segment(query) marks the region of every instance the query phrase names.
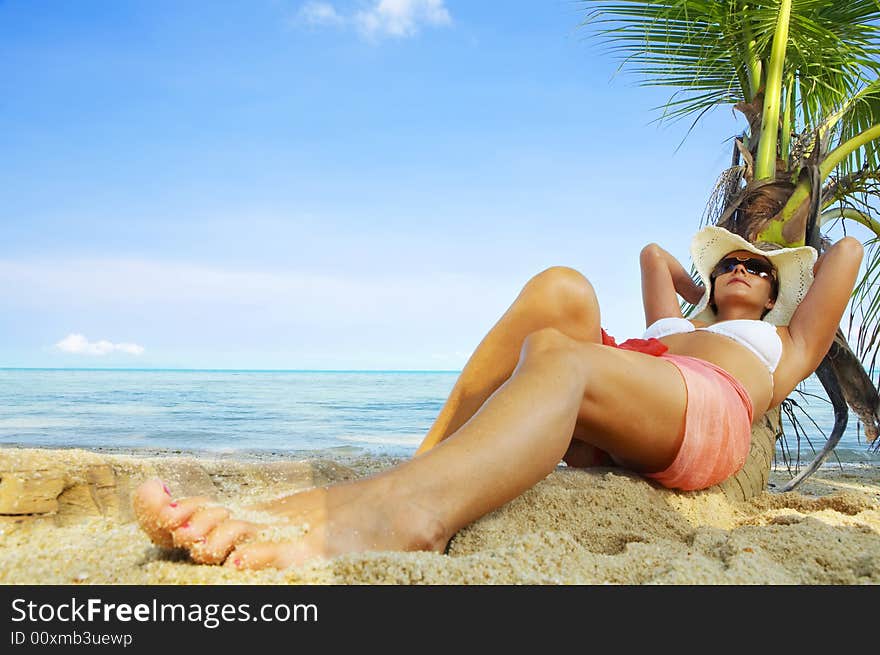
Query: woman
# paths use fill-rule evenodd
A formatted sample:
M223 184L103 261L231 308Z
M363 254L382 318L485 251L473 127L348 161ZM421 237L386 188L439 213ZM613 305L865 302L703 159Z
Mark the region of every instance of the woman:
M644 339L629 340L619 346L601 329L599 308L591 284L575 270L554 266L534 277L476 349L458 379L446 403L413 459L371 477L300 492L255 508L296 525L296 535L268 534L260 523L231 517L229 511L198 497L175 501L160 480L149 480L137 490L134 504L140 525L157 545L187 549L194 561L240 568L284 567L348 552L388 550L442 550L459 529L524 492L549 474L563 458L570 466L584 466L611 460L671 488L704 489L737 472L748 453L751 421L784 400L798 383L813 372L829 348L851 294L863 254L862 245L851 236L836 242L818 261L812 247L763 250L720 228L711 226L696 233L690 251L703 285L696 285L677 260L654 243L641 253L642 289L647 332ZM683 319L676 294L698 307L695 320Z

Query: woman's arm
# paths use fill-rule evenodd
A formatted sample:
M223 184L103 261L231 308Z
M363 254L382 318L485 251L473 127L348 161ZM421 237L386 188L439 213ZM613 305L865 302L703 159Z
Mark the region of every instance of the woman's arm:
M646 327L660 318L669 317L681 317L680 303L675 294L678 294L691 304L696 304L702 298L704 291L702 285L697 285L677 259L654 242L642 248L640 257L642 284L642 293Z
M815 279L805 297L793 314L788 327L792 341L804 355L806 367L812 371L818 366L830 347L853 290L863 255L863 245L854 237L845 237L826 250L814 266Z

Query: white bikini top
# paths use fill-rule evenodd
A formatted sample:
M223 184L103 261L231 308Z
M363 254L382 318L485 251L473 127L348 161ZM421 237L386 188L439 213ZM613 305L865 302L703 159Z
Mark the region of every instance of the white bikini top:
M705 327L697 328L687 319L679 317L666 317L656 321L647 328L643 338L660 338L673 334L691 332L697 330L709 331L726 336L748 348L766 365L770 372L774 372L782 356L782 342L774 325L763 321L748 319L737 319L718 322Z

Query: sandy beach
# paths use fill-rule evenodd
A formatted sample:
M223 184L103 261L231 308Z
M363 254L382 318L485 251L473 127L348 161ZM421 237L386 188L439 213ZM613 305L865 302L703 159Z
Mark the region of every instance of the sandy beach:
M156 549L134 524L130 494L143 479L157 475L168 481L174 495L208 494L223 504L245 504L315 486L375 473L399 460L359 456L301 460L242 458L212 458L191 454L125 454L87 451L3 448L0 452L0 583L7 584L565 584L686 584L859 585L880 583L880 470L875 466L824 466L795 492L774 493L791 475L785 470L771 470L769 490L745 501L735 501L717 489L688 493L665 490L621 469L572 469L562 465L531 490L460 531L452 541L447 554L375 552L348 555L284 571L241 572L194 564L179 552Z

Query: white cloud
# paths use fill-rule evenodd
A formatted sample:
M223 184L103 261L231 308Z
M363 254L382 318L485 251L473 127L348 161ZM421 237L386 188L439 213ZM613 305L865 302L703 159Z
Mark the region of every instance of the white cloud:
M355 19L359 29L366 37L373 38L384 36L409 37L417 34L421 25L444 26L451 24L451 16L444 4L444 0L377 0L370 9L357 12Z
M63 352L74 354L101 356L116 352L120 352L138 356L144 352L144 348L138 344L128 343L115 343L105 340L100 340L96 342L91 342L84 336L80 334L72 333L54 345L55 347Z
M346 20L336 10L334 6L326 2L311 1L304 4L300 9L298 13L298 19L310 25L327 26L337 26L343 24Z
M317 0L311 0L301 6L296 16L295 22L312 26L344 27L350 25L354 26L361 35L369 40L376 40L383 37L405 38L415 36L423 26L443 27L452 24L452 18L443 0L372 0L368 7L346 15L337 10L333 4Z

